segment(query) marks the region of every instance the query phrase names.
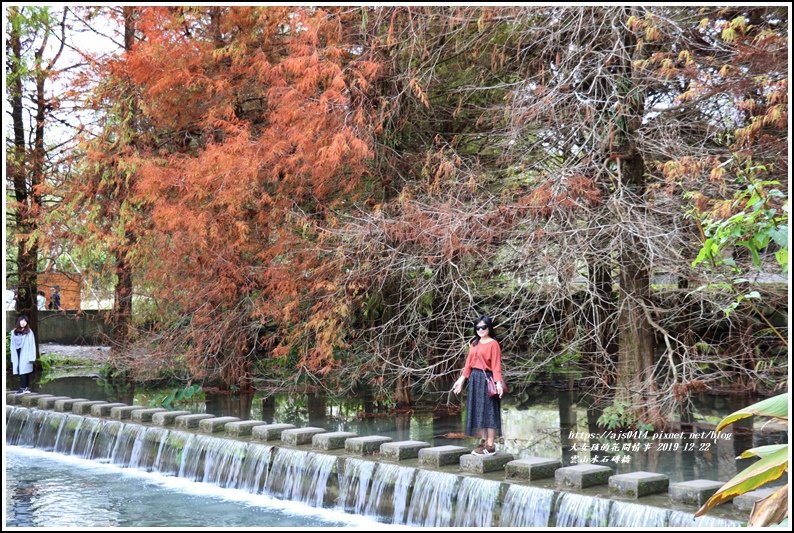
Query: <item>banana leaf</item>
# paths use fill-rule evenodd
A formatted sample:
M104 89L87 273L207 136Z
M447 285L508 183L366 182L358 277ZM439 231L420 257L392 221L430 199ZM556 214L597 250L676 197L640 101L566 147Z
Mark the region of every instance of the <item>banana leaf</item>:
M787 421L788 413L788 392L780 395L758 402L733 413L724 418L716 428L717 432L726 426L738 420L755 415L766 416L781 419Z
M736 496L750 491L764 484L780 477L788 469L788 448L776 451L764 457L735 476L722 487L695 513L696 517L702 515L712 508L731 499Z

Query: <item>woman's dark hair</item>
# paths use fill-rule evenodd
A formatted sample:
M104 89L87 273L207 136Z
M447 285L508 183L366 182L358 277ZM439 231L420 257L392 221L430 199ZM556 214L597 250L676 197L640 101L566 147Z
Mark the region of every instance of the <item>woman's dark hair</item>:
M494 329L495 327L492 320L489 316L482 315L473 323L474 331L474 337L470 343L471 346L476 346L480 343L480 338L477 332L476 327L481 321L487 326L489 335L493 340L498 340L495 333Z
M16 327L15 332L19 334L27 334L30 330L29 318L25 315L19 315L16 322ZM27 323L23 329L20 324L23 319Z

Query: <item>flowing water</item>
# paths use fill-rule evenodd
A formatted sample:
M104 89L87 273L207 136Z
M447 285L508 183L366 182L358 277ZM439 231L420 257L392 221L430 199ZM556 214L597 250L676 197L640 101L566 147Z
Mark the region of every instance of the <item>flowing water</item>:
M548 527L550 523L554 491L540 488L511 484L506 493L499 526L530 527Z
M740 525L735 521L712 517L695 519L688 513L583 495L497 481L476 476L414 468L365 458L339 457L335 455L146 425L22 407L6 407L7 444L13 458L6 466L7 486L6 511L10 524L61 526L85 521L82 507L70 514L55 497L38 498L40 494L53 494L57 485L70 485L67 472L74 471L77 495L64 491L65 505L73 507L82 490L88 495L87 509L101 504L89 499L105 497L114 502L107 512L97 512L87 523L97 525L261 525L274 524L307 526L327 521L348 524L360 518L370 525L378 522L426 527L486 527L498 525L512 527L669 527L719 527ZM195 517L176 508L194 505L183 502L184 493L199 492L215 499L195 504L202 507ZM228 502L256 509L240 512L240 520L225 515ZM294 523L283 517L284 504L302 517ZM128 479L127 485L112 483L114 477ZM208 520L205 510L212 516L216 509L222 515ZM150 516L142 509L151 504ZM96 476L96 484L87 481Z
M195 483L184 479L67 456L8 445L5 450L5 503L6 527L86 528L97 527L273 527L377 527L377 523L369 519L332 510L310 507L300 503L274 499L265 495Z

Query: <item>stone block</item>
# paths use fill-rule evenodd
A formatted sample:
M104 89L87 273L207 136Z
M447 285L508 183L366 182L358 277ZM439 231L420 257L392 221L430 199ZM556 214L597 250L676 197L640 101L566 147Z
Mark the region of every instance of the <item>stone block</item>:
M505 466L505 475L506 479L513 479L530 481L554 477L555 471L563 466L561 461L556 459L551 459L539 457L528 457L508 462Z
M268 424L266 422L255 420L247 420L245 421L238 421L230 422L225 425L225 431L227 435L238 437L251 436L253 428Z
M635 499L653 494L668 492L669 486L669 477L665 475L649 472L641 471L624 474L614 475L609 478L609 487L612 494L623 497Z
M506 464L514 460L514 456L511 454L497 451L494 455L483 455L465 454L460 457L460 466L462 471L479 474L487 473L504 469Z
M38 398L37 403L37 407L40 409L49 410L54 408L56 401L61 400L69 399L69 397L63 396L48 396L44 397Z
M425 448L419 450L418 457L420 465L434 467L439 467L452 464L459 464L461 456L470 452L468 448L459 446L449 445L440 446Z
M162 427L174 425L176 418L180 416L192 414L190 411L180 410L176 411L167 411L155 413L152 417L151 421L153 425Z
M108 417L114 407L122 407L127 405L123 403L103 403L101 404L96 404L91 406L91 415L97 417Z
M690 505L701 506L720 488L724 485L724 482L700 479L684 482L674 483L669 486L669 493L671 501Z
M287 429L281 432L281 439L283 443L293 446L297 446L311 443L314 435L326 432L325 429L314 427L305 427L303 428Z
M48 394L32 393L21 395L21 399L19 400L19 404L23 406L30 407L38 407L38 400L43 398L52 397L53 395Z
M74 403L72 407L72 413L80 415L90 415L93 406L98 405L106 404L109 402L103 401L85 401Z
M558 487L563 487L581 489L589 487L608 483L608 478L613 474L613 470L609 466L591 464L578 465L560 468L555 471L555 482Z
M319 450L331 450L344 448L346 440L357 436L357 434L349 432L328 432L316 434L312 438L312 448Z
M357 437L347 439L345 443L345 451L348 453L361 456L374 454L379 452L382 444L390 442L394 439L387 437L374 435L372 436Z
M167 411L167 409L161 408L149 408L132 412L131 417L132 422L151 422L154 414Z
M428 442L409 440L407 441L387 442L380 445L380 454L385 458L391 459L399 461L409 459L417 458L420 450L422 449L432 447Z
M199 431L206 433L210 433L223 432L227 423L236 422L241 420L237 417L226 416L228 417L219 417L207 418L199 421Z
M296 426L289 424L266 424L266 425L254 427L252 431L252 436L253 440L261 441L265 442L270 441L281 441L281 436L283 431L296 428Z
M131 414L137 410L147 409L142 406L121 406L112 408L111 407L110 416L112 419L121 420L126 420L131 418Z
M200 421L211 418L215 418L215 416L211 414L191 414L187 415L176 416L174 423L176 427L182 429L188 429L197 428Z
M71 412L73 406L75 402L90 401L84 398L67 398L60 400L56 400L54 404L54 410L58 412Z

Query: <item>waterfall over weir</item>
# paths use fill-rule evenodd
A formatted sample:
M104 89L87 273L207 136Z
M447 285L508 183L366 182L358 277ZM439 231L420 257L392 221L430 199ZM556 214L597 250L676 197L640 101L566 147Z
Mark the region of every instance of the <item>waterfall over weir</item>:
M682 526L740 526L740 522L707 517L695 520L689 513L486 479L475 475L448 473L369 460L276 446L179 430L51 411L8 406L6 410L7 444L33 448L212 485L299 502L315 507L334 508L374 518L381 522L426 527L461 527L500 526L514 527L581 526L649 527Z
M527 527L533 526L538 527L548 527L550 522L554 491L546 489L516 485L511 485L508 489L502 507L500 526Z

